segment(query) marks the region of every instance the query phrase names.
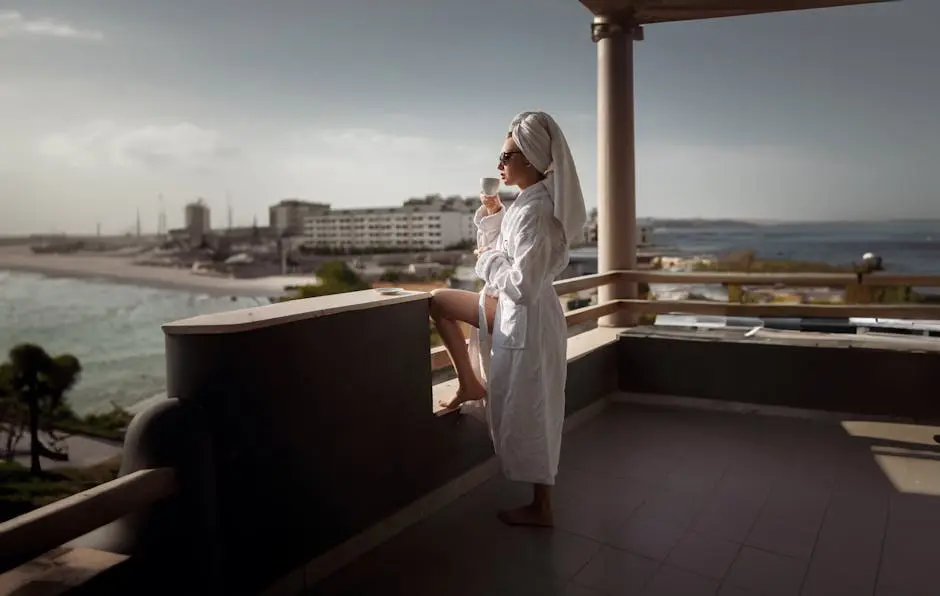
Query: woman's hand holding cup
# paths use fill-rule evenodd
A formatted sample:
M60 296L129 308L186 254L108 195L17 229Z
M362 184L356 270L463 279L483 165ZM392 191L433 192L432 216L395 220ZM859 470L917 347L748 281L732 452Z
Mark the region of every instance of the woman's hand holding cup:
M503 206L498 195L489 196L481 193L480 197L482 205L486 208L488 216L499 212L503 207Z
M492 215L499 212L503 207L498 195L498 190L501 182L499 178L491 178L485 177L481 179L481 193L480 198L489 215Z

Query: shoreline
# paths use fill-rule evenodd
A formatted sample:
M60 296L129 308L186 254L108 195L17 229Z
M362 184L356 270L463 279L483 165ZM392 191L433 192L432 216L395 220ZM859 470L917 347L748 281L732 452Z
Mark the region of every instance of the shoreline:
M153 266L137 265L129 257L76 254L63 255L51 254L34 254L26 247L0 247L0 271L37 274L52 278L66 278L111 283L224 297L266 298L283 295L285 291L282 277L273 278L241 279L196 275L186 269ZM272 279L281 279L276 284ZM306 278L297 278L300 282Z

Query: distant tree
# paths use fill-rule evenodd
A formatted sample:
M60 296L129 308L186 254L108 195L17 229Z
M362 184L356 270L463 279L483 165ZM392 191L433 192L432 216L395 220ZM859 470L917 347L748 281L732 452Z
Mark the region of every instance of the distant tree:
M317 285L310 285L293 288L294 294L288 297L283 298L282 301L296 299L309 298L369 289L371 286L363 281L345 262L336 260L325 263L318 269L316 274L321 283Z
M8 461L12 461L15 455L15 448L22 438L26 431L27 425L26 409L24 405L12 391L13 369L9 363L0 364L0 433L4 434L3 458Z
M363 282L360 277L343 261L335 260L324 263L317 271L317 276L326 284L335 284L341 287L348 287L348 291L353 291L365 289L371 286Z
M0 395L15 399L26 407L31 441L30 453L31 459L31 474L41 474L40 456L46 456L55 459L68 459L63 454L53 451L42 444L39 437L40 418L44 413L51 414L63 405L65 393L72 388L79 378L81 371L81 365L76 357L69 355L63 355L53 358L42 348L33 344L22 344L13 348L9 354L9 361L0 365Z
M402 271L394 269L391 269L384 272L380 277L380 281L392 283L396 283L400 282L403 277Z
M446 246L444 250L450 251L461 250L471 250L476 248L476 241L471 239L466 239Z
M440 272L432 274L428 277L432 281L446 281L453 277L456 273L456 268L444 268Z

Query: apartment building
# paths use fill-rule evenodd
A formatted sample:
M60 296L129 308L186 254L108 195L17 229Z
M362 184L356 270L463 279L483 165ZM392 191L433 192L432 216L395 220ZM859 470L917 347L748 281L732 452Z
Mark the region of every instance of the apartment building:
M475 238L475 229L473 225L473 213L440 210L429 206L407 206L398 208L354 209L332 210L326 214L307 217L305 221L305 240L309 245L334 248L391 248L412 249L423 248L438 250Z
M408 249L423 248L438 250L463 242L474 241L477 235L473 217L480 204L479 197L470 197L430 195L422 198L408 199L401 207L331 210L304 218L304 238L308 245L333 248L397 248ZM511 204L514 194L500 194L505 204Z
M269 226L280 236L299 236L304 233L305 219L308 217L330 212L330 204L304 201L296 199L285 199L269 208Z

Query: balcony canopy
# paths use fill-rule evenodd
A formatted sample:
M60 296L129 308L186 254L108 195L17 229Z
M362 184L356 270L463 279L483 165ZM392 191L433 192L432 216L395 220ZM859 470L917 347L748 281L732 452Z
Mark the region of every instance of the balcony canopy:
M789 11L824 8L885 2L894 0L579 0L595 15L633 17L639 25L657 23L705 19Z

